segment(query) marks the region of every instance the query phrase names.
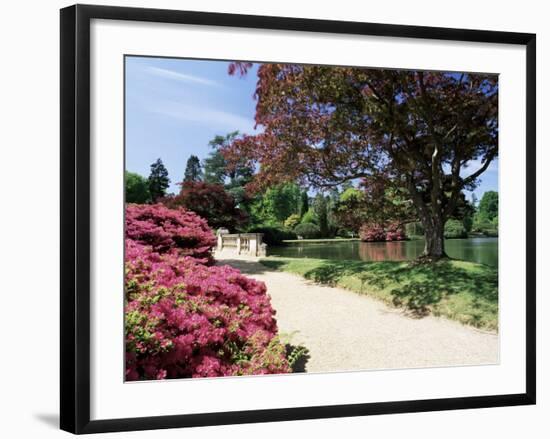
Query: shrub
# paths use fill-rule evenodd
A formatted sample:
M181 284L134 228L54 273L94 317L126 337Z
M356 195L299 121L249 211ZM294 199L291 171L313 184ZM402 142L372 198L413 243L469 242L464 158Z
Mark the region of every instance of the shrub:
M475 221L473 225L472 230L477 233L481 233L486 236L494 236L494 237L498 236L498 218L496 218L491 221L487 220L479 221Z
M320 231L319 227L315 224L311 223L302 223L295 227L294 231L296 235L300 236L306 239L311 239L316 238L320 236Z
M157 253L149 246L145 246L131 239L126 239L126 314L125 323L126 345L126 379L134 380L281 373L290 372L283 345L278 341L275 314L263 283L244 277L239 271L227 266L204 266L195 259L176 252Z
M451 219L446 222L444 229L444 234L445 238L451 239L458 238L467 238L468 234L463 224L463 222L455 219Z
M295 228L300 222L300 216L297 214L292 214L285 220L284 225L286 228L291 230Z
M407 240L406 235L402 227L390 226L390 227L386 229L386 233L385 240L388 241L398 241Z
M182 207L195 213L206 220L209 226L214 229L223 228L227 228L233 230L241 228L248 220L247 214L238 208L234 197L220 184L192 181L182 183L181 191L178 195L164 198L159 200L168 207L173 208Z
M277 245L281 245L283 240L289 240L296 239L296 233L292 232L279 228L271 226L257 226L259 227L254 227L248 232L253 233L263 233L263 241L268 245L276 246Z
M359 231L360 240L370 242L385 241L386 235L384 228L378 225L362 225Z
M360 239L367 242L390 241L398 241L405 240L406 236L405 232L401 226L395 224L391 224L385 227L377 224L365 224L360 228L359 233Z
M205 221L194 213L181 208L177 209L169 209L161 204L151 205L141 205L129 204L126 208L126 237L140 244L150 246L154 252L162 253L175 252L183 256L189 256L200 259L204 262L212 261L211 250L216 244L216 238Z

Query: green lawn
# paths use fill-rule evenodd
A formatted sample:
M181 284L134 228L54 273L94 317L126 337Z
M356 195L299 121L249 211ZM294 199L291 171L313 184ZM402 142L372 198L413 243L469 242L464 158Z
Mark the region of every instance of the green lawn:
M259 261L265 266L279 270L298 274L319 283L342 287L361 294L367 294L394 306L402 307L415 316L423 316L431 313L437 316L442 316L483 329L498 330L498 271L494 267L458 260L442 260L436 263L343 261L297 258L277 258L271 257Z

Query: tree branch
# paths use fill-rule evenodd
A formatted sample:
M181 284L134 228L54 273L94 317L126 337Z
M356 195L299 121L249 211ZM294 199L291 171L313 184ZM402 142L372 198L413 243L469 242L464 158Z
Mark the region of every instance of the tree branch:
M469 184L476 180L482 173L486 171L492 160L496 157L498 151L495 147L486 157L486 159L483 165L475 172L469 176L464 179L463 179L461 187L464 187Z

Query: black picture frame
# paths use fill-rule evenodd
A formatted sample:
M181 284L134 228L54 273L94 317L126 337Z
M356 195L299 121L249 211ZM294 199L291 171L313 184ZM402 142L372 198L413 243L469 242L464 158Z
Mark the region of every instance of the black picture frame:
M536 272L535 182L536 136L536 38L535 34L351 22L167 10L103 6L75 5L61 10L60 72L61 96L60 128L61 132L61 243L61 278L60 423L61 429L77 434L152 429L279 421L411 412L417 412L535 404L536 398L535 302ZM90 23L91 19L121 20L299 31L472 42L512 44L526 46L526 128L527 166L526 221L526 358L525 393L501 395L292 408L215 413L188 414L120 419L90 420L90 133Z

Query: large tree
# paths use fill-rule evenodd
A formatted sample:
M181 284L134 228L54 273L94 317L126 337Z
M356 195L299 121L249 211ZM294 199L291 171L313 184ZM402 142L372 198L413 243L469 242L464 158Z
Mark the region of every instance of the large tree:
M150 196L152 201L155 202L166 195L166 190L169 186L170 180L168 177L168 172L161 159L159 158L151 165L150 170L150 174L148 178L148 184Z
M483 195L479 203L478 211L478 215L481 221L492 221L498 217L498 192L494 191L486 191Z
M425 231L425 256L436 259L445 256L444 241L444 224L455 212L463 191L475 188L481 175L498 153L498 79L497 75L373 69L348 67L310 66L291 64L262 64L258 70L258 79L255 97L257 101L255 121L264 128L262 134L241 137L225 151L226 159L247 157L261 166L255 180L256 184L266 185L282 181L301 180L316 187L329 187L362 178L366 185L382 180L392 187L405 190ZM228 72L245 74L251 65L247 63L233 63Z
M285 183L272 186L265 191L262 195L257 197L251 207L252 214L256 222L263 224L275 225L277 224L282 225L289 216L298 212L298 201L300 197L300 189L296 184L290 183Z
M309 198L307 190L303 190L300 195L300 197L298 211L300 218L304 216L305 214L309 209Z
M318 193L314 199L313 205L314 211L318 219L319 229L320 235L324 238L328 237L329 233L328 216L328 211L327 200L324 194Z
M192 155L188 158L184 175L184 182L197 182L202 180L202 170L199 158L195 155Z
M222 184L225 188L235 199L240 208L248 210L250 199L245 188L252 178L254 170L246 160L238 160L228 163L221 152L223 148L228 146L239 135L238 131L228 133L226 136L217 135L209 142L209 146L213 149L207 158L203 160L204 170L204 181L209 183Z
M147 179L136 173L125 171L125 199L126 203L144 204L150 201L150 195L149 190L148 183Z

